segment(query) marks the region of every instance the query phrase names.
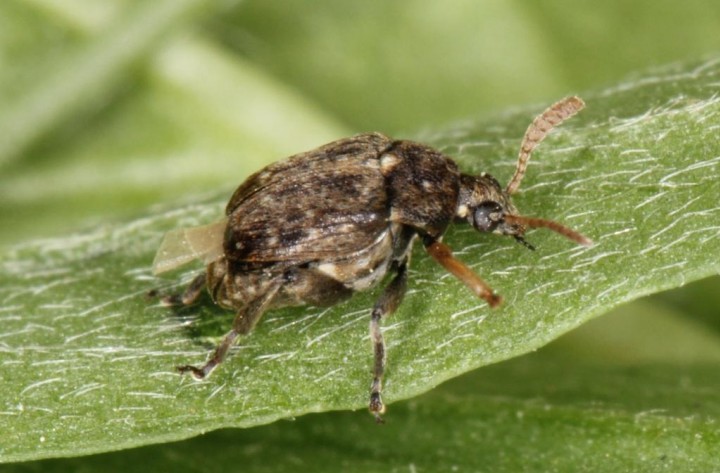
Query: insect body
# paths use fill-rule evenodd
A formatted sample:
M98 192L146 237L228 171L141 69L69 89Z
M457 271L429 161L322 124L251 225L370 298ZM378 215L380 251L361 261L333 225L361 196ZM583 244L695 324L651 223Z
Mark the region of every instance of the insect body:
M238 312L230 329L204 366L179 366L180 372L202 379L224 360L236 338L251 331L266 310L273 308L300 305L330 306L380 283L388 273L393 276L371 312L370 333L374 348L374 363L369 408L379 423L384 409L381 394L386 352L379 322L397 309L406 290L408 263L413 242L419 238L429 255L493 307L502 301L480 277L453 256L450 248L440 241L451 221L464 220L479 231L507 235L532 248L523 238L527 227L547 227L582 245L592 244L586 237L554 221L520 216L509 197L518 189L532 151L552 128L584 107L580 99L572 96L552 106L532 122L525 135L514 176L504 190L490 174L472 176L461 173L453 160L428 146L409 141L391 139L379 133L367 133L334 142L271 165L251 176L235 191L226 208L226 219L213 225L171 232L159 251L154 264L157 273L199 256L208 263L206 272L195 279L183 294L164 298L167 304L191 304L206 286L215 303Z

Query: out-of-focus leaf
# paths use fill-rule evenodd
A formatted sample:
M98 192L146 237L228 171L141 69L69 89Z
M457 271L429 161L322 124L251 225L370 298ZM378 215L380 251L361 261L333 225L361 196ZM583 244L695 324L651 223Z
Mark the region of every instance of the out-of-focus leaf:
M553 100L556 96L609 84L630 73L680 59L691 60L720 50L720 9L714 0L679 2L672 0L639 1L611 0L583 4L570 0L515 1L457 0L450 2L429 2L422 0L387 1L315 0L311 7L303 0L268 1L247 0L226 15L214 18L208 31L257 64L301 90L348 123L363 131L376 129L395 134L442 123L485 110L519 104Z
M26 6L8 2L2 6L8 23L13 23L5 38L0 39L8 64L13 64L16 55L20 57L19 65L2 69L0 73L0 94L4 104L0 112L0 128L4 136L0 143L0 166L19 156L30 146L51 131L64 125L64 121L79 110L97 108L99 103L118 86L121 78L126 78L132 66L148 55L168 31L183 24L187 17L197 12L206 0L164 0L152 2L138 2L106 31L85 41L62 29L36 19L40 13ZM42 53L39 59L29 51ZM45 37L47 29L51 29L51 37ZM22 31L30 25L29 31Z

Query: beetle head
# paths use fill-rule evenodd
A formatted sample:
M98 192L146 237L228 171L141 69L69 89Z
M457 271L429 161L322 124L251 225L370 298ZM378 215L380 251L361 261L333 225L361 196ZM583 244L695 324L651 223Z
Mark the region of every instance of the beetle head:
M510 196L501 187L497 180L488 174L484 173L478 176L461 175L461 182L458 206L456 216L465 220L479 232L488 232L512 236L521 242L526 229L524 225L511 223L506 220L506 215L517 215L517 210L511 200Z
M532 151L556 125L575 114L584 107L583 101L577 97L568 97L550 107L537 117L528 128L522 142L515 173L504 190L497 180L485 172L479 176L462 175L456 218L465 219L478 231L496 233L511 236L530 249L535 249L524 238L525 231L529 228L543 227L554 231L584 246L592 246L592 241L581 234L559 223L541 218L529 217L519 215L510 197L516 192L524 175Z

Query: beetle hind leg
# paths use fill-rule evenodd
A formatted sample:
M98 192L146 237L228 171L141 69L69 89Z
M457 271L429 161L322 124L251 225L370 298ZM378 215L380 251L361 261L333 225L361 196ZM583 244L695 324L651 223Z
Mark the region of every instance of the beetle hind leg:
M232 329L225 335L220 343L213 352L210 358L203 366L199 367L188 365L178 366L177 369L181 374L190 373L196 379L204 379L226 358L229 350L238 336L248 334L256 325L264 313L271 305L281 286L281 279L277 279L265 292L245 305L238 311L233 323Z
M396 275L386 288L374 307L372 312L370 324L370 334L374 351L373 380L371 385L370 394L369 410L374 416L377 423L384 423L381 415L386 410L381 397L382 387L382 379L385 369L386 362L384 341L380 326L381 320L394 312L402 301L407 288L407 262L405 261L398 267Z
M161 297L160 302L167 307L174 307L190 305L197 301L201 294L207 283L207 276L205 272L195 277L183 292L169 295ZM154 296L154 293L149 294Z

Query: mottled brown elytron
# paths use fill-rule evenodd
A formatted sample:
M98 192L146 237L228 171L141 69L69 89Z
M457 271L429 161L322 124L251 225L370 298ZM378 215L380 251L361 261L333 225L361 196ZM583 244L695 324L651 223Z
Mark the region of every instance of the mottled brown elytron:
M203 379L224 359L237 336L250 332L267 309L300 305L329 306L380 283L388 273L393 275L371 312L370 333L374 348L374 363L369 408L379 423L385 408L381 399L381 385L385 364L385 348L379 322L398 308L406 289L408 263L413 242L419 238L429 255L493 307L502 301L480 277L453 256L450 248L440 241L452 221L465 221L479 231L508 235L532 249L522 236L529 227L547 227L582 245L591 245L589 238L550 220L520 216L510 197L519 187L532 151L552 128L585 106L578 97L569 97L550 107L532 122L522 142L515 174L505 189L488 173L472 176L461 173L454 161L433 148L412 141L395 140L378 133L367 133L343 139L273 164L250 176L235 192L226 207L226 219L211 225L171 232L162 244L154 265L156 272L163 272L198 256L208 263L206 272L196 278L182 294L164 298L165 304L191 304L206 286L215 303L237 312L233 325L206 363L200 367L185 365L177 369Z

